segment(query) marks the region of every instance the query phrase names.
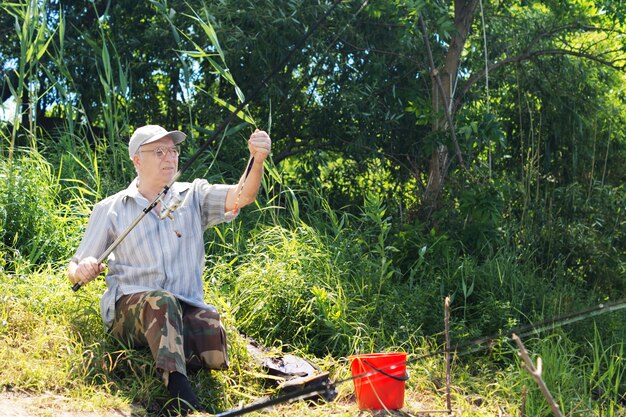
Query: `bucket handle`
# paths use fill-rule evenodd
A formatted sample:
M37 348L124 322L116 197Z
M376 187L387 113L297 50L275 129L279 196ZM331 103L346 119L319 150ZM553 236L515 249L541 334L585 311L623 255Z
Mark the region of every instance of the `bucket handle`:
M406 371L405 370L405 375L401 376L389 374L389 373L384 371L384 370L378 368L373 365L365 359L364 358L363 362L376 371L388 377L398 381L401 382L407 381L409 378L408 372Z

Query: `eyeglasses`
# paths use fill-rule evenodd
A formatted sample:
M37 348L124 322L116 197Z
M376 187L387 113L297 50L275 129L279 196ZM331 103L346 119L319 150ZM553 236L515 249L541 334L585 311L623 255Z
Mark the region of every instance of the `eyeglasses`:
M179 156L180 152L180 146L176 146L174 147L158 147L154 149L146 150L138 150L138 153L151 152L159 159L163 159L170 153L174 154L175 157Z

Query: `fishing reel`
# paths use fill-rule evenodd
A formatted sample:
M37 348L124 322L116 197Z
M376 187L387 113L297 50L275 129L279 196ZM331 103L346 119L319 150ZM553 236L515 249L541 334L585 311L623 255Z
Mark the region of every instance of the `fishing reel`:
M159 219L163 220L167 218L173 219L172 213L182 204L182 200L177 196L172 196L169 200L169 204L166 203L162 197L160 198L161 208L159 215Z
M177 196L173 196L169 200L169 204L165 202L162 196L159 200L161 204L161 210L160 208L159 219L162 220L168 218L174 222L174 218L172 214L175 210L179 208L183 201ZM178 238L182 238L182 233L178 230L174 228L174 231Z

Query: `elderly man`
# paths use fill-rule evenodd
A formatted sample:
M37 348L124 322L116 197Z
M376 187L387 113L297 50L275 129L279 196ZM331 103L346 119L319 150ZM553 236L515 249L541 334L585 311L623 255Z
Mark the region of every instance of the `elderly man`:
M117 338L138 346L148 346L178 412L185 415L194 410L203 410L202 405L193 392L187 377L187 368L227 369L228 365L225 334L217 308L205 303L203 291L204 248L203 233L209 226L229 221L237 215L238 208L254 202L261 183L264 161L271 151L271 140L266 132L257 130L249 138L248 147L254 161L237 185L209 184L205 179L197 179L192 182L174 182L161 201L133 228L108 257L106 278L107 288L100 300L101 315L109 331ZM124 190L97 203L94 207L83 239L68 267L68 277L73 284L85 285L105 271L105 266L96 260L173 179L178 170L179 145L187 136L181 131L169 131L157 125L147 125L137 129L129 140L128 151L137 173L136 179ZM168 208L178 207L167 214Z

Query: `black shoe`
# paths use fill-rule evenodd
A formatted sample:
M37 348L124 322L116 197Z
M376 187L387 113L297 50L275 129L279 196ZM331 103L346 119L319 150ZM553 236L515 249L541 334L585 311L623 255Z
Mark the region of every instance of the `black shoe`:
M206 410L195 395L186 376L178 372L172 372L169 377L169 383L167 388L172 397L166 406L168 409L173 407L173 411L179 413L173 415L180 415L185 416L197 411L206 411Z

